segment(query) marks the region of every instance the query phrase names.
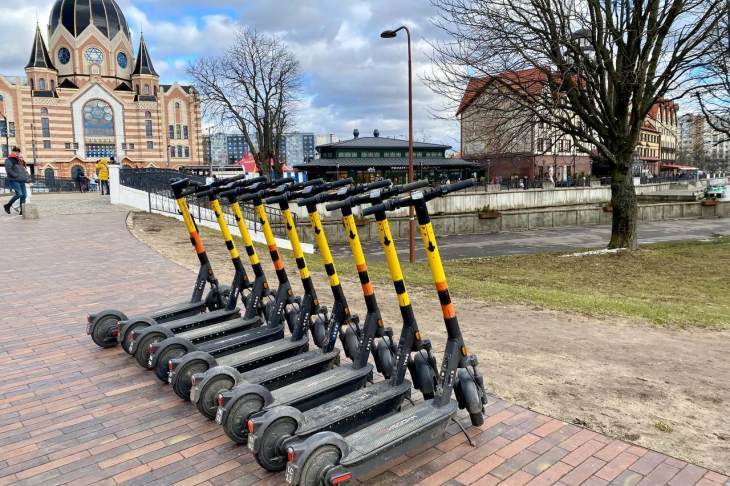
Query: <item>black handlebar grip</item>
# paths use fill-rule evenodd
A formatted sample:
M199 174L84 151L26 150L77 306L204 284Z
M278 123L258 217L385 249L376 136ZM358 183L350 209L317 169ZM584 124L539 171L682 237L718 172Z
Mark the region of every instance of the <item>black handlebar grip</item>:
M414 190L423 188L429 186L429 181L425 179L424 180L420 180L409 183L404 185L398 186L400 193L413 191Z
M475 178L472 178L450 184L442 186L440 188L442 194L447 194L468 188L476 186L477 182Z
M363 209L362 212L362 216L366 216L375 214L386 210L385 204L383 203L379 203Z

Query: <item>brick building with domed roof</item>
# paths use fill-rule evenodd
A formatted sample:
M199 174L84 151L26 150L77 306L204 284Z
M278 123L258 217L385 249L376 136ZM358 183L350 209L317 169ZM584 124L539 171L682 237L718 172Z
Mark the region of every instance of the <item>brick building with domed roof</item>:
M115 0L57 0L51 9L46 42L39 26L36 30L24 78L0 77L0 116L0 145L5 156L9 146L19 145L33 173L41 176L72 177L81 169L89 175L99 158L114 156L116 161L126 166L172 168L200 163L203 159L200 104L194 88L177 84L161 84L143 37L140 37L136 56L127 22Z

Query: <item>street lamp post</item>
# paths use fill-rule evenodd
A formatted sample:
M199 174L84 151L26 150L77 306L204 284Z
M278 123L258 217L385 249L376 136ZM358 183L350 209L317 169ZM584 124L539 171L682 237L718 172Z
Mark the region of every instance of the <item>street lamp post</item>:
M408 183L413 182L414 178L413 153L413 112L412 89L412 64L411 33L407 26L401 26L394 30L385 30L380 34L381 38L392 38L396 37L399 31L404 30L407 36L408 56L408 121L409 125L408 144ZM415 263L415 248L414 207L409 205L409 259L410 263Z

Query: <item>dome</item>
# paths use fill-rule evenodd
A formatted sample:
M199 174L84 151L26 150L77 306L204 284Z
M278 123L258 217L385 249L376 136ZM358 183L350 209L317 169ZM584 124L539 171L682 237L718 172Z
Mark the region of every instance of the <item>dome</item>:
M120 30L130 39L130 35L126 20L120 8L114 0L56 0L51 10L50 23L50 35L54 33L58 26L63 25L70 33L76 37L82 33L88 26L93 25L98 28L100 32L112 40Z

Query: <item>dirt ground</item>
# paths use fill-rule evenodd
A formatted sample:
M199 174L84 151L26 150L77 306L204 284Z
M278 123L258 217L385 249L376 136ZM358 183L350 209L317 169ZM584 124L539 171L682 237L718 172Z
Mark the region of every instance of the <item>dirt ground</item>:
M577 314L548 311L538 307L490 304L456 297L454 302L467 346L479 356L481 370L489 384L489 391L536 411L726 473L730 473L730 362L728 355L730 331L676 330L615 318L594 318ZM182 224L169 218L137 212L127 219L131 233L162 254L185 267L197 270L197 260ZM423 335L432 340L437 351L441 352L445 336L439 303L433 289L409 289ZM214 240L215 233L204 233L204 239L216 273L223 282L230 282L233 270L222 240ZM400 325L397 303L390 282L374 282L384 320L398 332ZM364 306L359 285L352 268L338 268L350 306L364 318ZM331 306L325 275L314 273L320 300ZM295 291L302 292L292 261L286 266ZM272 267L264 251L258 251L270 280L274 280ZM317 255L308 255L307 260L319 259ZM383 260L382 254L367 257Z

